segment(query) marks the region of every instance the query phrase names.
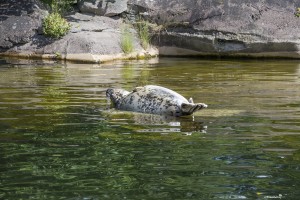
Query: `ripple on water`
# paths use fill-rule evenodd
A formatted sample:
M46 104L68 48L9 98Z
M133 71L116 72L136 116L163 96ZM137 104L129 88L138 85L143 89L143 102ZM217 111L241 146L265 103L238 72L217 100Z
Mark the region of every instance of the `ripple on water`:
M0 66L0 159L1 187L0 198L7 199L106 199L191 199L261 199L280 195L286 199L297 199L299 184L299 112L299 66L298 62L280 61L243 61L176 59L164 59L160 58L159 62L147 61L140 62L129 61L95 66L86 64L46 65ZM195 102L205 102L210 106L193 117L181 118L170 118L161 116L119 111L111 108L105 96L105 89L112 87L120 87L130 90L138 85L157 84L173 89L186 97L192 96Z

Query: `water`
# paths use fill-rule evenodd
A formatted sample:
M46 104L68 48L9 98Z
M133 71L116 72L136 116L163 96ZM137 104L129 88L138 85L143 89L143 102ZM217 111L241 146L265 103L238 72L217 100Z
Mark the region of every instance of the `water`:
M155 59L147 61L132 61L98 65L82 64L42 64L36 61L26 62L22 60L0 60L0 199L69 199L73 200L106 199L272 199L299 199L300 193L300 61L265 61L201 60L172 58L174 59ZM137 85L156 84L172 89L188 98L193 97L194 101L208 104L208 108L198 113L194 117L176 118L117 111L111 108L105 96L105 90L110 87L120 87L130 90Z

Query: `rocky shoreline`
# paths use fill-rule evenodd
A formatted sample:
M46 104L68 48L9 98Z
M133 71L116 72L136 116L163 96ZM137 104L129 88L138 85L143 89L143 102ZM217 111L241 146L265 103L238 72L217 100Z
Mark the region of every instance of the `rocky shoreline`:
M138 59L156 56L215 56L228 57L283 58L300 59L300 18L295 15L295 11L300 6L300 2L296 0L287 0L281 3L275 0L263 1L246 0L242 3L237 0L212 1L204 0L188 0L184 1L178 0L166 0L162 1L156 0L83 0L79 1L74 12L64 16L71 25L70 33L59 39L55 39L44 36L42 32L42 20L49 12L46 6L38 0L2 0L0 4L0 56L10 56L24 58L54 59L81 62L99 63L112 60L127 59ZM142 46L136 30L130 27L130 31L134 37L134 51L129 54L124 53L120 45L122 34L120 30L124 24L133 23L138 17L142 17L152 24L152 34L151 47L145 50Z

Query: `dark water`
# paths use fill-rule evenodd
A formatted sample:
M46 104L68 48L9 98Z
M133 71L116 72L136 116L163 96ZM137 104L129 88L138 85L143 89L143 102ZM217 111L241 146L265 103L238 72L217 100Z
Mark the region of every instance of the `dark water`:
M108 199L300 199L300 61L241 61L219 60L166 59L143 61L118 62L100 65L78 64L40 64L36 62L27 63L23 61L6 61L1 59L0 67L0 199L69 199L73 200ZM193 117L181 118L168 118L159 116L116 111L110 107L105 95L105 90L109 87L121 87L129 90L138 85L153 84L165 86L187 97L193 97L194 101L207 103L209 107Z

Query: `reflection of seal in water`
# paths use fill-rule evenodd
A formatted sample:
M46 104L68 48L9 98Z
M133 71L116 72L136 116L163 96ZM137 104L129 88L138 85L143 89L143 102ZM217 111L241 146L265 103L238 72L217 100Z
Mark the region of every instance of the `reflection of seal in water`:
M188 100L179 94L173 91L163 87L151 85L148 85L143 87L137 87L131 92L121 89L107 89L106 96L110 98L114 104L116 108L122 110L140 112L145 113L166 115L177 116L190 115L195 112L203 108L207 108L207 105L203 103L194 104L192 98Z

